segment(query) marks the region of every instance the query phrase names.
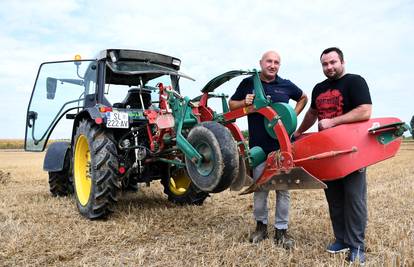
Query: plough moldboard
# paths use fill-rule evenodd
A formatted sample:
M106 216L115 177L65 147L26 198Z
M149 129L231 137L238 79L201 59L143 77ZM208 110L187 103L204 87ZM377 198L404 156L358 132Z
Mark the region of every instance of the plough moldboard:
M283 151L272 152L267 158L264 172L252 186L247 189L244 193L249 193L258 190L283 189L306 189L327 188L323 182L342 178L350 173L394 156L397 152L401 144L401 140L397 134L404 125L398 118L376 118L366 121L343 125L329 129L316 133L307 134L291 144L291 150L287 152ZM281 154L290 155L286 158L292 158L291 166L283 168L280 167L284 159Z

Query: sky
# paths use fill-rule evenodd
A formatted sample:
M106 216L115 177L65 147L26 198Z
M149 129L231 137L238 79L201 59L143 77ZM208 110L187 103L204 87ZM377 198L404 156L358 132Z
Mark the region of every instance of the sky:
M266 50L277 50L281 55L280 76L293 82L309 96L315 84L325 79L319 60L322 50L335 45L344 51L346 71L364 76L369 86L373 103L373 117L396 117L408 122L414 114L414 89L412 83L414 71L411 65L414 58L414 0L388 0L362 1L358 0L336 1L317 0L313 1L284 1L280 0L248 1L244 0L232 1L207 0L201 1L163 1L159 0L145 1L136 0L126 1L71 1L67 0L53 1L14 1L0 0L0 47L2 59L0 66L0 97L2 101L0 116L0 138L24 138L27 107L40 63L48 61L70 60L78 53L84 58L93 58L101 50L109 48L125 48L151 51L178 57L182 62L181 70L197 80L181 86L182 93L191 97L199 95L201 89L209 80L222 73L230 70L259 68L259 59ZM238 84L224 88L222 92L231 95ZM240 128L246 129L246 121L240 121ZM303 113L298 121L303 120Z

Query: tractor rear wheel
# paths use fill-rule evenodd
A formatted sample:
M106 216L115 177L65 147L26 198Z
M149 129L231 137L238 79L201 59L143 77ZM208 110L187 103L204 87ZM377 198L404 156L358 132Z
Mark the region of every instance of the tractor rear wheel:
M69 177L70 175L70 160L68 155L66 155L63 168L61 171L53 172L48 172L49 176L49 189L52 195L56 197L57 196L65 196L72 195L73 193L73 184Z
M200 164L198 165L186 157L186 165L188 173L195 185L203 191L215 193L221 192L228 188L238 174L239 170L239 156L235 140L228 129L222 125L216 122L203 122L191 130L188 137L189 143L201 154L203 158Z
M191 181L187 173L184 168L178 169L173 168L167 176L161 180L161 182L164 188L164 193L168 196L168 200L173 203L180 204L198 205L202 205L204 201L209 195L209 194L198 189Z
M92 122L87 120L82 120L78 126L74 140L73 159L73 169L74 183L77 207L82 215L90 219L95 219L104 217L110 213L111 207L117 200L117 195L121 188L121 184L117 168L118 164L116 145L112 140L112 136L103 129L99 127Z

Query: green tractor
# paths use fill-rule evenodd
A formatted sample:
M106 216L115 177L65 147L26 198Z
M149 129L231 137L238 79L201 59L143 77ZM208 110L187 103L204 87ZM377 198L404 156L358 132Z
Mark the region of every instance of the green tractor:
M83 216L92 219L108 216L121 191L137 191L140 183L148 183L160 179L169 201L176 203L201 205L211 192L219 192L228 188L238 169L239 161L237 147L229 130L217 122L205 122L200 124L201 113L212 112L206 108L202 111L197 110L196 103L180 95L179 82L181 78L194 80L179 71L181 62L176 58L156 53L134 50L108 49L99 53L95 60L82 60L78 57L71 61L48 62L41 64L39 69L27 112L25 146L26 151L43 151L53 130L62 118L72 121L72 132L70 141L54 142L48 145L43 167L49 174L50 193L55 196L65 196L74 193L78 209ZM189 172L198 175L197 185L189 178ZM214 182L206 183L202 176L214 177ZM216 166L216 161L225 162Z

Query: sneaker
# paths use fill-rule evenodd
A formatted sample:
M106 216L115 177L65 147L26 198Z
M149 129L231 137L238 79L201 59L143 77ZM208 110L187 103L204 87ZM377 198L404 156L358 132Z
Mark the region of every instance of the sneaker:
M287 229L279 229L275 228L274 243L277 245L281 245L286 249L291 249L294 247L295 243L294 239L287 233Z
M259 221L257 221L257 223L255 231L250 235L249 240L252 243L258 243L268 238L267 225Z
M356 248L351 248L346 259L347 262L352 263L359 263L359 265L363 266L365 263L365 254L363 250Z
M334 243L330 244L327 248L327 252L332 253L332 254L345 252L349 251L349 247L345 244L339 241L335 241Z

